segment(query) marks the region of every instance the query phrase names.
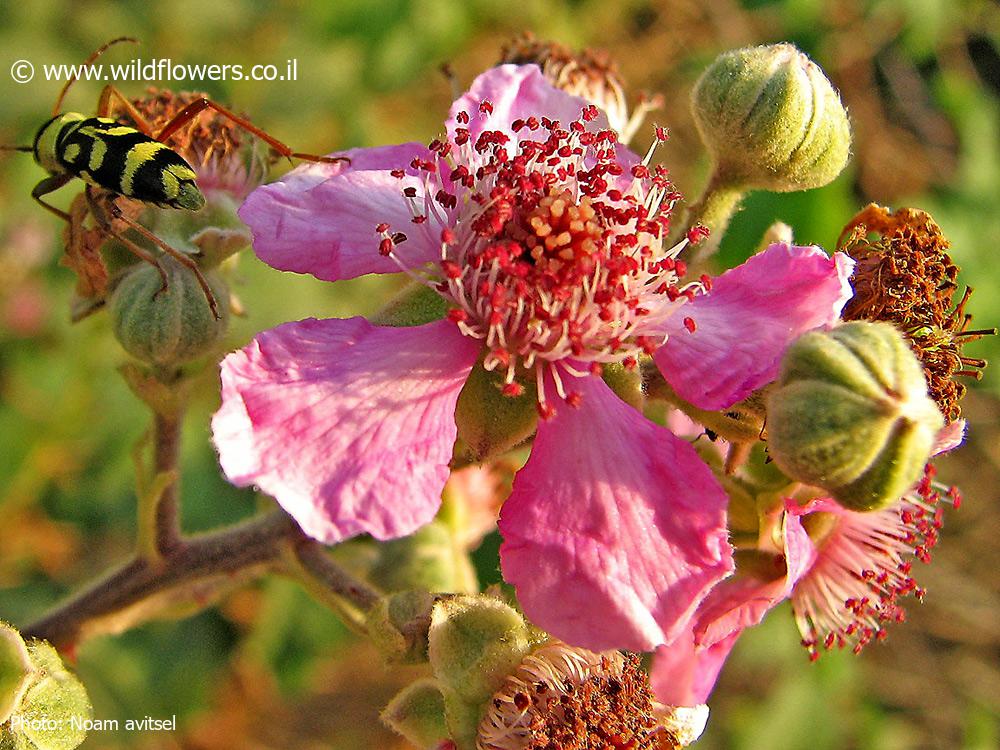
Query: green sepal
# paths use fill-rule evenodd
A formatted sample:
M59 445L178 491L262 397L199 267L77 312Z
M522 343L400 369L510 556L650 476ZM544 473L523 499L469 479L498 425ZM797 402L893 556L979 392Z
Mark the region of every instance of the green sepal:
M404 288L378 311L369 317L370 322L376 325L396 327L408 327L417 326L443 319L448 311L448 303L442 296L423 284L417 282L413 282Z
M34 669L25 643L18 632L7 624L0 622L0 724L3 724L18 707L25 692L29 686Z
M393 698L380 715L382 721L417 747L431 750L438 747L441 741L449 737L445 715L445 701L439 686L433 679L424 678L409 685Z
M410 664L426 662L428 658L428 634L436 597L426 591L413 590L401 592L384 597L369 610L366 616L366 632L387 663L401 663Z
M538 417L536 388L533 382L526 383L522 394L518 396L507 396L502 393L503 379L499 371L485 371L481 359L472 369L458 399L455 416L459 437L475 461L484 462L501 455L529 438L536 430Z

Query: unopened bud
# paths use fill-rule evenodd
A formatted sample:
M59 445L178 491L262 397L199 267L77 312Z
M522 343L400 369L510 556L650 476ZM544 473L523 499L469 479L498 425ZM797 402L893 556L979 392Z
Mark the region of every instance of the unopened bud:
M721 182L746 189L762 189L779 192L802 190L826 185L841 172L848 160L851 138L848 117L837 93L820 68L791 44L783 43L731 51L720 55L698 80L692 95L692 110L700 133L715 162L715 171Z
M475 749L478 726L487 703L504 680L516 667L532 647L532 630L513 608L498 600L487 596L458 596L439 601L435 606L429 636L429 658L445 700L448 729L459 750Z
M929 398L922 368L902 335L892 325L854 321L825 332L810 332L793 343L783 359L780 377L768 399L767 426L769 453L784 472L796 480L824 488L844 507L858 511L876 510L897 500L920 478L922 469L932 451L936 436L945 421L933 400Z
M449 735L445 720L444 698L435 680L425 678L410 684L392 699L381 714L382 721L419 748L437 748L441 741L447 739Z
M212 271L204 274L218 307L219 319L213 312L207 295L193 272L168 256L158 259L166 275L166 287L157 267L149 264L136 264L115 289L111 301L111 313L115 335L127 352L141 360L155 365L170 366L178 365L208 353L225 333L228 323L228 290L224 282Z

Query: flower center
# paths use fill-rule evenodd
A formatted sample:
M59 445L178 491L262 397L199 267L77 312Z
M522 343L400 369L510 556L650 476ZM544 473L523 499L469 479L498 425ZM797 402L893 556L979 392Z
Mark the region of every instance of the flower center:
M574 404L573 394L563 386L564 377L597 374L606 362L635 366L641 354L653 352L665 339L655 325L667 312L664 304L691 297L707 288L708 278L678 286L686 268L676 257L688 240L665 250L663 244L672 208L678 197L662 167L647 167L652 149L643 162L618 154L616 132L593 126L600 113L590 105L567 127L541 116L515 120L507 131L483 130L475 138L467 127L472 117L462 112L450 142L429 145L435 161L415 159L410 166L422 176L422 189L407 187L402 191L425 241L428 226L440 225L440 261L436 268L411 269L401 244L408 237L384 224L377 228L382 235L381 251L397 260L402 269L435 289L453 304L449 317L465 335L483 340L487 350L484 360L485 369L504 371L505 393L520 396L525 378L536 380L540 412L546 417L544 377L550 375L560 397ZM479 115L488 119L493 106L483 101ZM403 179L404 169L393 173Z
M493 696L479 728L477 744L480 750L541 750L547 748L600 748L604 750L672 750L686 745L658 719L646 673L641 668L637 657L616 652L597 654L551 641L529 655Z

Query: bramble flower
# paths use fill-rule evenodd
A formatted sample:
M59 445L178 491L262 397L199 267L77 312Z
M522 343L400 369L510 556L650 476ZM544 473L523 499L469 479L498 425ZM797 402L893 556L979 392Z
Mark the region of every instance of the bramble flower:
M912 560L929 563L942 524L944 503L959 506L961 497L956 487L945 488L934 481L934 465L928 464L920 482L893 506L869 513L852 512L827 499L820 499L802 507L790 503L788 512L799 515L815 547L817 558L793 589L791 599L797 625L812 659L818 658L820 649L851 647L856 654L873 640L882 640L887 636L886 625L906 619L899 599L911 595L922 601L925 591L912 576Z
M503 65L483 74L453 106L445 141L349 151L350 165L308 165L250 195L240 214L253 231L257 255L275 267L333 280L402 270L437 295L439 311L405 327L377 326L363 319L298 321L265 332L222 363L222 406L212 422L223 471L237 485L255 484L274 496L311 537L330 544L363 532L383 540L408 534L434 518L456 438L455 407L470 372L489 371L511 403L533 404L540 418L530 454L500 514L502 569L529 618L561 639L596 651L619 647L644 651L676 637L710 589L733 570L725 526L725 492L692 447L624 402L601 376L612 364L635 368L640 357L652 354L668 382L684 398L707 410L727 407L775 377L781 352L798 333L834 322L849 294L850 259L813 248L778 244L716 279L683 282L684 264L675 258L684 245L663 246L675 193L663 171L621 147L598 109L549 85L536 66Z
M930 563L930 551L937 543L945 503L958 507L962 499L957 489L934 482L935 468L929 463L920 482L895 504L873 512L858 512L845 509L829 498L818 497L804 503L786 497L783 508L769 514L770 523L763 523L758 550L736 552L737 574L718 585L701 604L688 630L671 644L658 648L651 672L651 683L658 700L674 706L693 706L705 703L731 650L743 629L758 624L770 609L789 597L803 644L813 661L819 658L820 649L851 648L856 654L874 640L885 640L889 624L906 620L901 600L910 595L922 600L925 592L912 575L913 560ZM782 554L767 550L781 539Z

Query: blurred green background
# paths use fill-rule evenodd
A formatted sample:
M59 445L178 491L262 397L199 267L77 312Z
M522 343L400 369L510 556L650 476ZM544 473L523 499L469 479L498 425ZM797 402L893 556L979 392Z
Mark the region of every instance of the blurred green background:
M752 195L722 244L727 263L742 260L775 218L792 224L797 240L832 247L841 227L868 201L928 209L950 238L963 281L977 289L970 307L981 327L1000 322L1000 211L1000 5L984 0L714 0L510 2L506 0L343 0L334 3L237 0L158 2L34 0L0 3L0 143L27 144L52 107L59 85L39 79L19 86L6 73L13 60L73 64L114 35L138 36L143 47L112 50L108 62L157 57L185 63L275 63L298 58L297 82L207 82L197 85L299 150L314 152L433 138L440 130L452 93L438 66L449 61L462 86L496 60L501 43L526 29L569 46L606 48L616 58L634 96L640 90L664 92L667 106L654 117L673 137L658 153L684 194L696 196L707 168L687 110L687 94L700 71L721 51L754 43L792 40L822 65L842 93L855 127L854 158L846 173L826 188L797 195ZM950 516L934 564L918 571L929 592L925 605L911 605L911 621L860 658L832 653L810 666L785 607L742 639L715 692L709 729L698 747L785 750L1000 747L1000 532L992 514L1000 485L999 368L993 368L964 403L972 428L971 444L942 463L943 478L960 483L968 500ZM30 189L43 175L27 154L0 154L0 617L22 625L92 576L129 554L134 530L133 482L129 451L147 427L147 416L115 371L124 360L103 314L69 325L72 273L59 265L61 225L30 201ZM176 734L93 733L83 748L391 748L404 746L378 726L377 711L411 673L385 670L369 650L292 583L275 579L245 588L199 616L93 640L79 650L77 665L101 719L178 716ZM227 348L243 345L253 333L292 318L365 314L378 302L371 280L332 284L270 270L245 253L236 284L249 315L234 324ZM184 523L190 531L246 517L260 501L220 479L206 426L218 399L213 370L199 389L185 428ZM66 108L92 112L100 86L83 81L71 91ZM479 556L483 580L497 580L494 537ZM1000 348L994 339L969 346L969 354L996 359ZM122 89L137 97L148 84L128 83ZM64 206L78 186L54 197ZM650 140L644 132L634 146L641 152Z

